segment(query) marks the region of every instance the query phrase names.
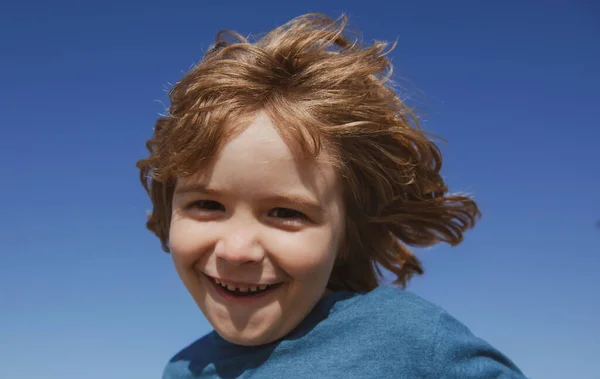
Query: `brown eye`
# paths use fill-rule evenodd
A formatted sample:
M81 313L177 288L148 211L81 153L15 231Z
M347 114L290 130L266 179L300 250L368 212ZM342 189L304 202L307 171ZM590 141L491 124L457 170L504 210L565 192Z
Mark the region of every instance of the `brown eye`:
M307 218L304 214L298 211L286 208L274 208L269 212L269 216L272 217L287 219L299 219L306 220Z
M209 200L200 200L202 201L197 201L190 204L189 208L194 209L209 211L225 211L225 209L223 205L215 201Z

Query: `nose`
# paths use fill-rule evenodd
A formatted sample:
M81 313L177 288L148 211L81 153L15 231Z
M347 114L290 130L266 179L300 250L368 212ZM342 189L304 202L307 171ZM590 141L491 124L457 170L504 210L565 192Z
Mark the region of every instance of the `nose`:
M258 233L258 227L250 222L236 224L232 223L223 228L221 237L218 241L215 247L215 254L218 259L237 266L248 263L256 263L262 261L265 254L264 250L259 242Z

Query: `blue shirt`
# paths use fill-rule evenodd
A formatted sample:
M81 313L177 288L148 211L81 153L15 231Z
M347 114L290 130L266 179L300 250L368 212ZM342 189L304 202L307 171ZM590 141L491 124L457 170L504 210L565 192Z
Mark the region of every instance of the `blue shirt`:
M224 340L214 331L193 343L174 356L165 368L163 379L214 378L292 379L331 378L355 379L376 378L410 379L421 378L525 378L518 368L506 357L483 340L473 335L466 327L440 308L411 293L391 287L379 287L367 293L337 292L322 299L296 329L279 341L269 344L251 347L235 345Z

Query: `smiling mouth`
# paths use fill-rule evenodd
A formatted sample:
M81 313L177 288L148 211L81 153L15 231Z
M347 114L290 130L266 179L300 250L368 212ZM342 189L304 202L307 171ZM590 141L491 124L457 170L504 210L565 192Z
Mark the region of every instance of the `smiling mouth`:
M210 280L220 289L225 291L229 294L236 297L250 297L265 293L279 286L281 283L270 284L241 286L224 282L220 280L215 278L209 277Z

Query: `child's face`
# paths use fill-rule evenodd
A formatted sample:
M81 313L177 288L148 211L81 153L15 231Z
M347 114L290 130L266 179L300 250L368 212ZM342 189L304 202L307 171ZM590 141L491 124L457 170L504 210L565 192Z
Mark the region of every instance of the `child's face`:
M310 163L298 161L265 114L260 112L252 123L242 132L230 140L213 162L194 177L179 179L173 200L173 212L170 230L170 247L176 269L182 281L206 317L221 336L231 342L243 345L258 345L274 341L286 335L300 323L324 294L343 235L344 225L344 208L336 170L323 159ZM267 284L275 286L249 296L253 289ZM238 288L235 294L217 285L216 278L232 289Z

